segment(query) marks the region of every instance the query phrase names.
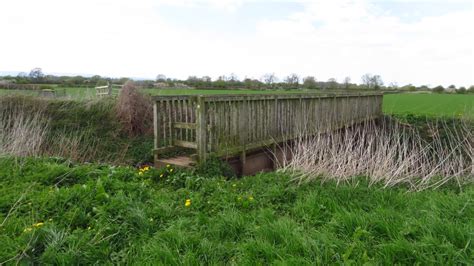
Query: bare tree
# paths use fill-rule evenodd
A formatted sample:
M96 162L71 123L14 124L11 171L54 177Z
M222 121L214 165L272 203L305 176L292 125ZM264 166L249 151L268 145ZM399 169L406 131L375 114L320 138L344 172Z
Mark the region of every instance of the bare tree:
M364 85L365 85L367 89L380 89L380 88L383 84L383 82L380 75L373 75L369 73L366 74L362 76L362 81Z
M291 87L295 86L298 87L299 81L299 76L297 74L293 73L294 74L291 74L285 78L285 82Z
M345 89L349 89L351 80L352 79L348 76L344 78L344 87Z
M156 77L156 81L159 82L165 82L166 80L166 76L163 74L158 74Z
M228 81L232 82L236 82L239 81L237 75L233 73L231 73L228 79Z
M392 82L389 84L389 88L395 90L397 90L399 87L397 82Z
M276 81L277 83L277 79L274 73L266 73L268 74L264 74L262 78L263 82L267 84L267 85L271 85L275 83Z

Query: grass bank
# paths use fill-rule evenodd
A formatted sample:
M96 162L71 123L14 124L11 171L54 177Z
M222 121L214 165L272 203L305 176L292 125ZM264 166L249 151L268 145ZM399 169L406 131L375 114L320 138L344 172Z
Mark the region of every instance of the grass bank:
M78 165L55 159L27 159L1 158L0 164L0 263L81 264L105 263L164 264L170 265L187 264L296 264L301 265L353 263L394 264L473 264L474 187L447 186L440 189L411 193L404 187L382 189L376 185L369 188L363 178L354 179L353 183L337 186L331 182L323 184L313 182L299 186L289 182L290 177L273 173L233 180L200 176L192 173L168 169L142 171L132 168L90 164Z
M12 134L6 139L7 143L11 139L23 139L27 142L38 141L39 150L30 155L58 156L69 158L82 162L105 162L117 164L135 164L152 160L153 137L150 133L131 137L123 132L123 128L116 116L115 100L106 98L97 100L81 101L50 99L46 99L24 96L2 96L0 100L0 128L5 128L6 132L0 132L0 154L2 154L2 136ZM24 135L28 131L39 132L46 132L42 139L34 138L30 135ZM22 145L20 141L18 149L28 149ZM21 150L20 155L26 152ZM8 130L14 128L18 130Z

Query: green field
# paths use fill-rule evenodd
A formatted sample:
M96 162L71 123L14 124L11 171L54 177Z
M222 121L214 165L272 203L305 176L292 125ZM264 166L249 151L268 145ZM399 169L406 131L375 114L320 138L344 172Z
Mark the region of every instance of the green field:
M59 97L66 99L83 100L96 98L96 90L93 88L76 88L70 87L66 88L58 87L55 90ZM41 93L39 91L27 90L12 90L0 89L0 96L5 95L22 95L37 96Z
M393 114L413 114L435 116L458 116L466 114L469 115L474 115L474 95L470 94L461 95L457 94L410 94L407 93L403 94L392 94L384 95L384 100L383 107L384 113Z
M474 114L474 95L470 94L461 95L457 94L402 93L400 94L390 94L384 95L384 102L383 109L386 114L412 114L436 116L458 116L464 114ZM327 91L303 90L214 90L180 89L143 89L148 95L200 95L223 94L271 94L275 93L282 94L307 93L327 93ZM58 95L66 95L62 98L81 100L96 98L96 93L94 88L56 88ZM0 89L0 96L9 94L32 95L38 95L38 92L23 90L4 90Z
M327 91L313 90L304 90L300 89L296 90L243 90L245 89L237 90L229 90L221 89L211 90L189 89L145 89L145 91L151 95L208 95L231 94L287 94L316 93L328 93Z
M78 165L59 159L22 159L2 158L0 164L0 263L17 264L134 264L193 265L204 264L257 265L276 264L281 265L372 264L473 265L474 187L469 186L460 191L456 185L423 192L409 192L402 187L385 189L377 185L369 187L364 179L354 179L354 184L314 183L298 186L284 174L272 173L230 180L178 171L171 168L145 171L142 175L136 168L88 164Z

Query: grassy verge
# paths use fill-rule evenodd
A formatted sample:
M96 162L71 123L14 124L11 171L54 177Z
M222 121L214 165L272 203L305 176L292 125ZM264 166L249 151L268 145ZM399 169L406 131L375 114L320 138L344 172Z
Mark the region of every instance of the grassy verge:
M376 186L368 187L364 178L357 179L357 183L338 186L330 182L324 184L314 183L297 186L289 182L290 177L273 173L238 179L204 178L192 173L166 169L139 171L133 168L98 165L74 165L70 162L51 159L25 159L2 158L0 164L0 263L90 264L94 263L179 264L266 264L270 263L306 265L352 263L397 264L473 264L474 187L447 186L441 189L410 193L404 188L382 189Z
M2 113L10 113L14 116L32 117L36 114L40 114L41 122L36 124L47 132L40 154L40 155L57 156L72 158L77 161L86 162L106 162L118 164L134 164L152 161L153 135L145 134L135 137L125 134L117 118L115 108L115 99L105 99L85 101L81 101L46 99L40 99L32 97L16 96L5 96L0 98L0 119Z

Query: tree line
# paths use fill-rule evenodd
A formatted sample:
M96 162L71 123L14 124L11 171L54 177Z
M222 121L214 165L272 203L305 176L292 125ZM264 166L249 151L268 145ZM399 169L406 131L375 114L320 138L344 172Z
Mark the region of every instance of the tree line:
M437 86L431 89L427 86L415 86L410 84L400 87L396 83L392 83L385 85L380 75L372 74L368 73L362 76L359 83L352 82L350 77L345 77L341 82L332 77L326 81L319 81L313 76L301 77L294 73L280 79L273 73L269 73L262 75L259 79L249 78L239 79L235 74L223 75L214 80L208 76L189 76L186 80L181 80L167 77L163 74L158 74L154 80L134 80L138 86L146 88L178 88L189 87L201 89L283 89L288 90L293 89L338 90L361 89L376 90L431 91L439 93L447 92L466 93L474 93L474 85L468 88L462 87L456 88L453 84L446 88L442 86ZM109 83L121 85L125 84L131 78L111 78L98 75L85 77L80 75L74 76L64 76L48 75L44 74L41 68L34 68L28 73L22 72L15 76L8 76L0 77L3 83L7 82L10 84L28 84L57 85L65 87L91 87L107 85Z

